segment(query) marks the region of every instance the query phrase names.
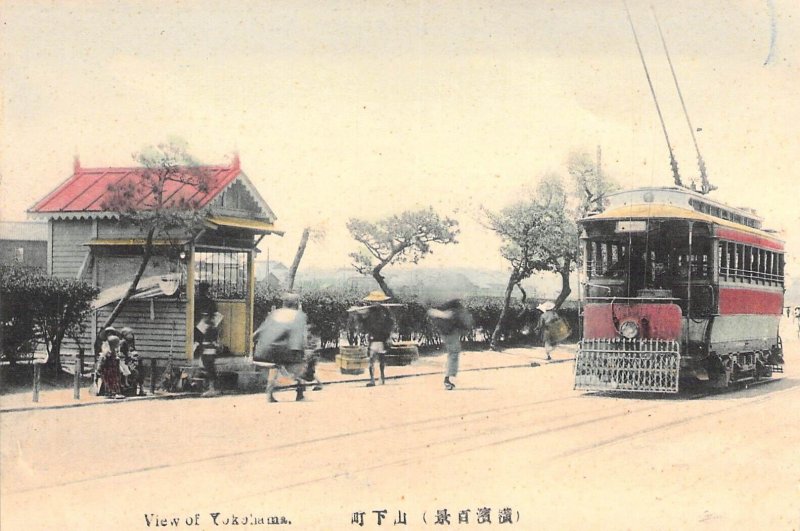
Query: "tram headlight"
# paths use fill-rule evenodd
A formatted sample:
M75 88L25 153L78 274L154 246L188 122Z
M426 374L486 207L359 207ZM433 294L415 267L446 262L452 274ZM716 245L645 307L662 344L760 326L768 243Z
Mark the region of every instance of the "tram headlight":
M627 320L622 322L619 328L619 332L624 338L628 339L632 339L636 338L639 334L639 326L636 321L631 320Z

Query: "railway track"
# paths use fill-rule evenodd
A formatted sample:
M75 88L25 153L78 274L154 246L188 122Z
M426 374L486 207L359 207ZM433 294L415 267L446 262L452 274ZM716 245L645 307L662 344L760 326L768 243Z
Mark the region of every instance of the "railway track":
M572 393L521 403L439 415L397 423L274 444L269 444L240 451L225 452L153 466L134 468L109 474L94 474L78 479L54 482L25 489L13 490L8 494L21 494L109 480L116 481L123 477L155 473L172 475L203 465L233 461L245 457L266 456L271 462L292 459L295 455L320 453L319 447L330 447L337 444L355 447L371 447L399 433L410 434L419 442L406 447L391 458L365 464L357 455L342 462L340 466L351 476L393 467L400 467L508 445L534 438L556 436L642 415L653 414L671 407L678 403L722 396L782 381L778 378L739 384L744 388L724 391L702 390L676 395L642 395L633 397L629 394L604 392L580 394ZM749 399L745 404L723 405L697 415L684 415L675 419L568 449L549 458L554 461L617 444L739 407L772 400L795 388L787 388ZM263 496L265 492L274 492L337 479L343 473L331 471L315 475L304 474L300 480L292 481L293 476L273 478L271 488L237 493L230 501ZM536 426L521 426L512 422L515 418L538 418ZM479 428L464 432L464 425L473 425ZM604 399L618 399L610 408Z

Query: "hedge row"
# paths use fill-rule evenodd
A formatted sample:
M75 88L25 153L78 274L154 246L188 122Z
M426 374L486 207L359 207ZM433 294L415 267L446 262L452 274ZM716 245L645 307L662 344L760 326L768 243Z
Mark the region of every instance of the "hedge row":
M81 335L86 326L92 302L99 290L81 281L54 277L39 269L16 265L0 265L0 353L5 360L14 363L17 359L30 354L36 349L38 344L43 344L49 355L48 365L58 368L60 364L60 348L63 338Z
M345 288L326 288L300 291L302 306L308 317L309 325L313 332L320 337L322 349L339 347L340 340L346 339L349 344L366 344L366 337L348 319L348 308L362 304L361 299L364 295L362 291ZM405 306L392 308L396 324L396 335L399 340L416 342L423 346L439 346L442 340L426 313L430 307L413 298L398 300ZM534 309L536 303L524 305L517 299L512 299L511 307L501 332L504 344L528 343L538 344L539 338L535 328L540 312ZM467 297L463 302L474 318L474 328L463 338L467 341L488 344L501 313L503 302L501 297ZM262 322L270 310L280 305L280 291L259 284L256 293L254 318L256 323ZM558 312L568 321L573 330L573 337L577 331L577 310L563 309Z

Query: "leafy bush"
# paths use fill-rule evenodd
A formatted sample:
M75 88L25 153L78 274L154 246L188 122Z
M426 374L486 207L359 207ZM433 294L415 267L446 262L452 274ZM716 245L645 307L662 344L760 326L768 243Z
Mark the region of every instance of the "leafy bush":
M322 348L331 347L338 347L341 335L346 330L348 323L348 314L347 309L356 304L362 295L354 290L329 288L305 291L301 292L302 307L308 317L309 327L312 333L320 338Z
M258 282L255 287L254 308L253 320L255 329L264 321L269 313L274 309L280 307L281 303L281 296L283 291L270 284L262 282Z
M60 348L65 337L78 338L85 330L92 302L99 292L97 288L78 280L53 277L38 269L13 265L0 267L0 320L2 324L2 346L3 356L14 362L21 354L32 352L38 343L43 343L48 354L48 365L55 370L60 369Z
M465 305L472 315L475 325L475 341L479 340L489 344L493 331L500 317L503 305L503 301L501 297L487 297L470 297L465 300ZM507 317L501 329L501 335L506 338L510 336L516 336L521 327L517 317L522 310L522 304L515 299L512 299Z
M301 290L300 294L303 310L307 314L310 331L320 338L322 348L338 347L340 338L346 331L349 338L353 334L357 335L357 331L348 331L348 308L357 304L363 295L357 290L345 288L320 288L314 289ZM260 283L256 287L255 299L254 320L257 327L266 317L270 311L281 306L282 289ZM358 344L358 339L355 335L351 337L351 344Z
M405 305L398 307L394 313L396 324L396 331L401 341L414 341L424 346L433 345L437 345L441 343L441 339L436 328L427 316L427 312L428 308L420 303L414 298L407 298L399 301Z
M347 311L349 307L362 304L363 291L352 288L336 287L304 289L300 291L302 306L307 315L311 332L320 338L322 348L338 348L340 340L345 337L350 345L364 345L368 340ZM426 314L428 307L413 297L406 297L397 301L404 306L392 307L392 314L396 322L395 336L402 341L414 341L425 347L439 346L442 340L438 331ZM473 316L474 328L462 338L464 341L490 343L492 333L501 313L503 301L501 297L470 297L463 300L467 309ZM524 305L517 299L512 299L510 310L501 329L503 343L540 343L540 335L536 333L535 328L540 312L532 308L532 304ZM278 289L260 283L256 289L254 322L259 325L271 310L280 306L282 292ZM573 337L577 337L577 310L563 309L558 312L566 318L573 330Z

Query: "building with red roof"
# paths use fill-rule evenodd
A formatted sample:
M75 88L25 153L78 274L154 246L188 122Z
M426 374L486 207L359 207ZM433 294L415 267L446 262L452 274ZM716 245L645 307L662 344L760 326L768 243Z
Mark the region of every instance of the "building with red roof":
M76 156L72 175L28 210L30 217L47 220L47 270L54 276L82 279L101 289L84 345L93 345L98 330L127 289L142 261L148 226L136 221L135 214L155 210L191 214L195 223L163 228L153 236L153 254L134 294L114 323L115 328L130 327L136 332L136 347L144 357L163 359L171 357L194 360L193 336L196 319L194 308L195 295L201 282L208 284L210 293L223 317L221 342L224 353L231 356L247 356L251 349L250 338L253 332L254 264L258 244L266 236L284 234L275 227L276 216L242 169L237 154L229 165L180 166L172 168L159 203L152 184L158 170L141 167L82 167ZM62 355L77 354L77 344L69 343L62 347ZM125 197L126 211L115 210L119 197Z

